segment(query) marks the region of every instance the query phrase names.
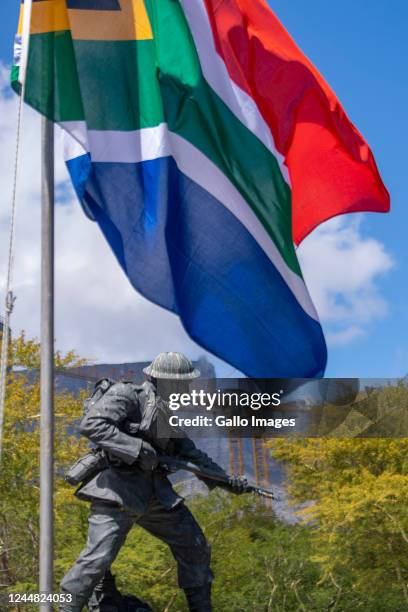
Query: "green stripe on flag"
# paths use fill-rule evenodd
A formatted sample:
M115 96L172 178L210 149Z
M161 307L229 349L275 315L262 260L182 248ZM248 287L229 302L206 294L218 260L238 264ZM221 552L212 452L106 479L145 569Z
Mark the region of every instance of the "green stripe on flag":
M163 121L163 112L155 65L155 48L151 41L120 41L116 42L84 41L72 41L70 32L61 32L31 35L26 92L26 101L49 118L59 122L86 120L88 129L99 130L122 130L129 131L157 125ZM54 67L51 61L55 54ZM53 97L53 87L56 93Z
M65 31L56 33L36 34L31 36L26 81L25 101L50 119L58 122L80 120L84 120L84 111L78 77L76 60L73 49L73 44L70 32Z
M11 70L10 78L12 87L16 93L20 94L21 88L21 84L19 83L19 79L20 67L17 65L12 65Z

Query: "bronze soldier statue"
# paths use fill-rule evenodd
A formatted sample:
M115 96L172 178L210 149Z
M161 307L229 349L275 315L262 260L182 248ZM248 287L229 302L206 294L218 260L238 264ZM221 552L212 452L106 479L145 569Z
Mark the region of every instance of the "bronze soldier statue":
M88 399L79 429L96 447L91 456L91 468L85 460L86 473L78 478L82 483L75 494L79 499L91 502L88 536L85 548L61 582L61 592L73 595L73 601L60 604L60 612L80 612L86 604L89 610L108 610L112 612L152 610L149 606L132 597L122 598L116 589L110 569L132 526L136 523L168 544L177 563L179 587L184 590L190 612L211 612L211 585L213 577L210 567L210 548L200 527L180 496L174 490L166 472L159 465L160 454L190 461L199 466L227 476L223 469L216 464L179 429L170 426L168 421L170 413L167 402L171 393L188 390L188 383L200 374L186 357L179 353L162 353L145 369L146 381L141 385L125 382L114 383L106 379L97 383L92 397ZM228 480L228 489L238 494L248 490L245 478L235 477ZM210 488L215 485L210 481L202 479Z

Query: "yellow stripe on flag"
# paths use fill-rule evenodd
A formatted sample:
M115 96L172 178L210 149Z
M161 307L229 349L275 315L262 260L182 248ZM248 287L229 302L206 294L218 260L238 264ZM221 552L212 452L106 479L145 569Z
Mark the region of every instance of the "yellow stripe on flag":
M36 2L32 4L31 34L37 34L70 30L74 40L114 41L123 40L145 40L152 39L153 35L145 5L143 0L120 0L121 11L110 11L75 9L67 9L65 0L45 0L41 2ZM18 33L21 35L24 5L22 5L19 22Z

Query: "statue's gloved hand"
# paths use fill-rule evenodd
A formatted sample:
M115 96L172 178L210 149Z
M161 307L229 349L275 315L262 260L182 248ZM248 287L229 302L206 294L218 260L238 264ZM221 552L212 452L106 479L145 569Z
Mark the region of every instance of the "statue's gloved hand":
M159 463L158 455L156 451L152 445L148 441L143 440L142 445L138 459L139 466L144 470L151 471L157 468Z
M241 494L247 492L248 488L248 483L247 479L243 476L240 476L234 475L229 478L229 482L228 485L231 491L235 494Z

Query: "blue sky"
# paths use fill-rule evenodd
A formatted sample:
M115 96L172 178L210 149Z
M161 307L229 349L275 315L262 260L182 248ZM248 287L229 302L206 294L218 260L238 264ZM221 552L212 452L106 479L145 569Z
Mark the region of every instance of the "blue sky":
M329 364L327 375L372 377L399 376L408 373L408 241L406 237L408 222L408 203L407 160L408 125L407 114L408 90L407 66L408 60L408 39L406 35L406 25L408 18L408 4L402 0L393 0L392 7L383 0L344 0L340 3L333 3L322 0L270 0L271 6L303 50L316 65L338 95L349 116L368 141L374 153L384 181L391 194L393 211L387 215L368 214L356 217L356 227L348 230L355 249L350 249L343 266L359 266L364 254L374 253L380 260L377 271L368 278L367 284L353 294L351 313L358 313L360 329L348 321L349 327L342 330L344 338L350 337L350 341L329 343ZM0 4L0 62L10 63L19 6L18 0L3 0ZM329 338L338 323L331 321L329 312L326 320L323 316L323 324ZM366 305L374 311L365 321L361 311ZM346 297L339 294L334 299L338 307L349 295L346 290ZM119 352L113 352L119 361L126 358ZM200 353L199 349L190 344L190 351ZM316 261L316 240L313 255ZM341 226L339 233L347 230ZM327 301L326 311L331 306ZM353 330L358 332L353 339ZM227 368L219 371L226 374ZM132 307L127 303L127 311Z

